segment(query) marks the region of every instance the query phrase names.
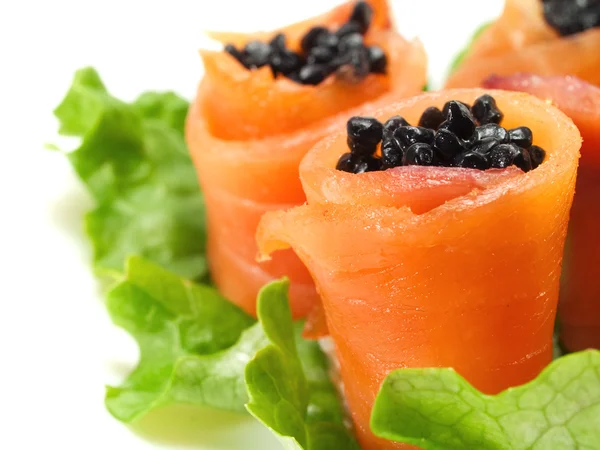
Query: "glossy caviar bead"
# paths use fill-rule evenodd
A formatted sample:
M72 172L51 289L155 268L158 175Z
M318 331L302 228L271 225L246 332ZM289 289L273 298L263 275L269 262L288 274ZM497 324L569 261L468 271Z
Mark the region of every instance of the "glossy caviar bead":
M538 146L532 145L529 149L530 157L532 166L532 170L536 168L544 161L546 154L545 150L544 150Z
M439 128L444 128L450 130L460 138L466 140L471 138L475 129L475 125L472 114L467 107L460 102L454 101L450 101L448 105L448 111L446 121L441 124Z
M546 22L563 36L570 35L600 26L600 2L597 0L543 0L543 11Z
M317 46L311 49L307 59L307 64L309 65L317 63L329 63L334 55L330 48Z
M414 165L429 166L433 164L434 160L434 150L430 145L425 143L417 142L412 145L407 149L405 154L403 160L404 165Z
M530 153L528 149L519 148L519 152L514 159L514 164L526 173L532 169L532 164L531 157Z
M487 139L493 139L501 143L508 142L508 133L506 129L497 124L493 123L486 124L476 127L474 137L475 141L481 141Z
M400 145L396 139L392 136L388 135L384 135L382 142L381 148L382 158L382 164L383 168L388 168L400 166L402 165L404 153Z
M402 126L407 126L411 125L401 116L397 115L388 119L383 126L383 134L392 136L396 129Z
M455 134L448 130L442 129L435 134L434 143L434 147L441 160L447 161L453 158L457 155L466 151L466 149L463 143Z
M464 102L456 100L452 100L445 103L442 109L442 112L445 118L447 118L449 111L450 104L453 102L455 103L457 102L463 105L469 110L471 110L471 106L468 104Z
M224 49L224 50L232 56L245 67L249 68L246 64L244 57L244 56L235 46L231 44L227 44Z
M481 125L492 123L499 124L503 118L503 114L497 107L495 99L487 93L476 99L476 100L471 108L472 114L479 123Z
M350 153L345 153L340 157L335 169L356 174L372 171L376 171L381 169L381 161L377 158L368 156L358 155Z
M359 140L363 142L367 142L376 144L381 141L383 132L383 125L376 119L372 117L368 117L354 116L347 121L347 129L348 137L354 140Z
M269 59L272 51L271 46L263 42L256 40L254 40L247 43L245 47L244 52L246 56L245 60L247 65L252 68L259 68L269 63Z
M501 144L493 147L488 155L488 159L490 163L490 168L504 168L508 167L513 164L514 158L518 153L518 149L516 152L513 146L506 144Z
M352 153L344 153L339 159L335 169L347 172L354 173L356 163L355 158Z
M367 159L362 157L359 157L354 167L353 172L357 174L364 173L369 171L369 163Z
M378 143L381 141L383 132L383 126L377 119L370 117L362 117L356 116L348 120L347 125L347 139L348 145L353 153L364 155L372 155L376 150Z
M322 33L317 36L316 42L316 46L327 47L333 50L331 51L336 51L339 44L339 38L333 33L327 31L326 33Z
M521 126L513 129L508 130L508 134L511 142L523 148L528 148L532 145L533 137L531 129L525 126Z
M427 108L423 113L420 118L419 122L419 126L437 130L442 122L445 120L445 116L439 108L431 106Z
M371 23L373 11L371 7L367 2L363 1L358 1L355 6L353 10L349 19L349 22L353 22L358 24L361 28L362 33L365 33L368 29Z
M482 154L486 154L490 152L493 148L502 143L501 141L498 141L492 138L489 138L474 142L471 147L471 151Z
M512 152L514 157L516 157L522 150L522 148L517 145L513 143L504 143L500 145L504 145L511 149Z
M362 28L358 23L354 22L348 22L344 24L336 31L336 34L340 39L345 36L350 34L357 33L361 33L362 35Z
M387 70L387 62L388 64L387 56L381 48L377 46L368 47L368 51L370 70L373 73L385 74Z
M320 84L329 74L329 70L327 65L323 64L312 64L310 65L306 65L301 68L298 73L298 79L302 84L315 85Z
M315 26L308 31L303 37L300 44L302 50L306 53L308 53L312 47L316 46L318 40L321 35L328 34L329 32L327 28L320 26Z
M340 53L345 54L351 50L351 49L364 47L364 43L363 36L358 33L352 33L340 38L339 44L338 48Z
M454 165L458 167L485 170L490 167L489 162L486 156L476 152L467 152L457 156L454 161Z
M284 34L282 33L278 33L273 37L269 43L269 45L271 48L273 52L282 52L286 50L286 38Z
M348 51L346 55L347 55L346 63L342 64L338 69L337 73L339 78L351 83L356 83L362 80L369 74L370 68L368 52L364 47L360 48L353 48Z
M275 77L280 73L287 75L295 72L300 69L303 63L302 59L295 53L288 50L284 50L286 51L276 53L271 57L270 66L272 71Z
M424 127L406 126L401 126L395 130L393 135L398 141L403 149L406 149L416 143L425 143L429 145L433 144L435 133L433 130Z
M377 144L352 140L348 137L347 142L348 148L350 149L351 153L364 156L370 156L374 155L377 149Z

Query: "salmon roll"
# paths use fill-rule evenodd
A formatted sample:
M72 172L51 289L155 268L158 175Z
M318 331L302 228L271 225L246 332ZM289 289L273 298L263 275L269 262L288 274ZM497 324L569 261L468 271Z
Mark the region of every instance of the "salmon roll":
M481 86L483 81L490 75L498 75L505 76L520 72L525 72L548 76L557 75L574 75L593 84L600 84L600 2L585 0L581 1L567 0L506 0L504 11L498 19L489 25L476 37L465 55L449 78L445 86L449 88Z
M562 346L568 351L578 351L590 348L600 349L600 282L597 277L600 272L600 242L597 238L597 231L600 227L600 146L600 88L573 77L543 77L535 75L519 74L513 76L491 78L485 82L486 87L527 92L554 104L572 119L578 128L583 138L582 153L578 174L576 189L569 226L569 232L566 249L564 273L559 306L559 327Z
M205 72L187 119L186 137L206 201L208 232L208 257L213 280L224 295L250 314L255 315L256 295L263 285L284 275L291 279L290 297L294 319L306 316L318 302L315 286L306 268L291 250L282 252L267 262L257 263L256 228L260 218L265 212L303 204L306 199L300 183L298 169L302 157L319 140L344 123L348 116L375 103L385 103L417 93L426 83L426 56L419 41L408 42L392 29L389 7L385 0L347 2L324 15L273 32L250 35L223 33L212 35L226 43L224 51L201 51Z
M409 448L377 438L370 432L369 419L375 397L385 376L393 369L411 367L452 367L484 393L495 393L533 379L552 359L552 340L564 243L576 178L581 138L573 122L555 107L528 94L476 89L459 89L421 95L348 120L346 132L335 134L318 143L305 157L299 170L309 204L264 215L256 235L263 257L291 246L309 269L322 298L325 321L334 344L344 392L363 450ZM363 172L363 167L378 159L379 170Z

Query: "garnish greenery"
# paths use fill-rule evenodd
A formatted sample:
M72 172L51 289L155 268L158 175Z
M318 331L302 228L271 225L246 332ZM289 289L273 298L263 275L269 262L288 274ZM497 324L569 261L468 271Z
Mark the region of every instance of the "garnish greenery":
M344 414L334 386L327 374L327 362L317 343L299 340L295 332L287 296L288 281L272 282L262 289L259 295L257 309L260 322L270 344L259 351L246 367L246 379L250 400L247 407L251 414L274 432L282 442L285 448L309 450L325 450L338 449L351 450L360 448L343 423Z
M371 428L379 436L396 441L417 445L426 450L541 450L600 449L600 351L590 350L561 357L548 366L536 379L527 384L507 390L495 396L484 395L451 369L404 369L393 372L387 377L377 398L372 415Z
M203 197L200 192L195 171L184 141L183 127L189 104L173 93L146 93L130 104L121 101L110 95L94 69L86 68L77 71L69 91L54 112L60 123L60 134L82 137L81 145L67 156L73 168L96 202L96 208L85 216L85 228L93 246L95 269L100 273L121 274L127 256L138 255L151 260L185 277L196 279L206 275L205 242L206 238Z
M107 294L107 306L112 320L135 338L140 348L140 362L120 387L107 387L106 406L113 416L125 422L132 422L153 409L171 403L182 403L208 406L225 410L242 412L248 399L243 375L246 364L267 342L262 331L252 318L225 299L213 288L188 281L138 257L132 257L127 264L126 277Z
M125 279L108 292L107 306L113 321L131 334L140 347L140 362L120 387L107 387L106 406L113 416L124 422L133 422L153 409L173 403L199 405L237 412L249 411L282 437L289 436L299 442L303 449L321 449L325 443L337 442L352 443L353 439L343 425L343 407L328 374L328 361L316 342L303 340L300 336L302 324L292 322L287 296L288 281L273 282L262 289L258 297L259 323L222 297L214 288L188 281L138 257L133 257L128 260Z

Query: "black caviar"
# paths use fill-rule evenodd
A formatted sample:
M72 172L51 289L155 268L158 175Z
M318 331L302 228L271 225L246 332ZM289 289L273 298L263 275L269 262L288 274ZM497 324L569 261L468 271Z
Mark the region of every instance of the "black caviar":
M388 60L384 50L377 46L366 46L363 36L368 30L372 20L373 10L366 1L357 1L348 20L337 30L333 31L321 26L316 26L308 30L300 42L301 51L297 53L287 48L285 34L279 33L269 43L250 41L241 51L229 43L224 50L249 70L270 66L274 77L281 75L301 84L308 85L317 85L334 73L341 79L353 83L359 82L371 73L386 74Z
M438 127L441 129L446 129L452 132L460 139L467 139L473 135L476 126L472 114L467 105L457 101L449 101L446 116L446 120Z
M489 124L498 124L503 120L503 115L499 109L498 109L494 98L487 94L478 98L474 103L471 109L473 117L482 125Z
M446 103L442 110L432 106L424 110L417 126L412 126L402 117L398 115L390 118L383 124L373 117L351 117L347 124L347 143L350 151L341 156L336 166L338 170L354 173L361 173L408 165L459 167L483 170L494 168L501 169L514 165L526 172L536 168L543 162L546 152L541 148L532 144L534 138L530 128L523 126L507 130L500 125L503 115L492 96L486 94L476 99L472 106L462 102L453 100Z
M430 128L436 131L445 120L445 116L439 108L435 107L428 107L423 113L419 121L419 127L425 127Z
M376 152L377 146L382 139L383 133L383 125L377 119L368 117L352 117L347 123L347 143L352 153L367 156L371 156Z
M563 36L567 36L600 26L600 0L542 0L544 16L547 23Z
M416 142L408 147L404 156L403 161L403 165L421 165L426 166L433 165L434 161L434 150L431 145L426 143Z

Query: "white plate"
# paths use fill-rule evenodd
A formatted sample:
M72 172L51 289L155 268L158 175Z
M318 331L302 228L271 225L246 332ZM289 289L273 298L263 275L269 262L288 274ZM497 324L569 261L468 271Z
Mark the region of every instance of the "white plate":
M203 43L201 29L253 30L267 29L318 13L339 2L332 0L285 2L280 0L158 1L125 0L83 1L54 0L50 1L1 2L0 16L0 40L2 47L0 63L1 194L0 225L0 346L2 358L0 364L0 449L95 449L118 448L137 450L164 448L193 448L201 450L280 449L268 431L248 418L217 412L178 407L154 413L132 429L111 418L103 406L104 385L119 383L136 362L137 348L129 336L111 325L89 267L90 249L81 232L81 216L92 204L62 155L44 150L43 143L53 140L57 126L50 113L69 85L74 69L86 65L95 65L112 93L129 100L146 89L172 89L191 99L202 72L196 50ZM393 2L399 28L407 36L420 36L429 52L431 77L438 86L451 59L478 25L500 13L502 0L401 0Z

